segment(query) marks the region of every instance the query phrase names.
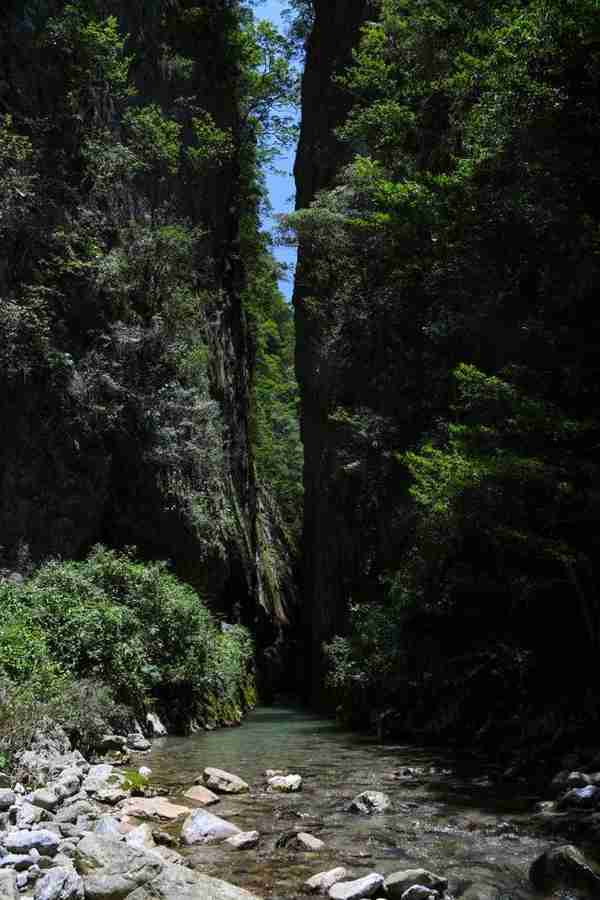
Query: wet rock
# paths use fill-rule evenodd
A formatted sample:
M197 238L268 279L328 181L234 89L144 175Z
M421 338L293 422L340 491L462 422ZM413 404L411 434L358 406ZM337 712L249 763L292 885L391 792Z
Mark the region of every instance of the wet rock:
M339 867L328 871L319 873L308 879L303 885L303 890L305 893L318 894L326 894L333 885L347 877L347 870L343 867Z
M209 789L201 785L196 785L185 791L184 796L189 799L204 806L212 805L219 802L219 797Z
M226 794L241 794L249 791L249 785L238 776L213 767L206 767L203 773L202 780L207 787L217 793Z
M84 896L83 880L72 867L56 867L47 872L44 876L37 881L34 893L34 900L83 900Z
M127 735L127 746L129 750L136 752L144 752L151 749L151 742L140 733L131 733Z
M158 857L114 839L95 835L85 835L78 846L74 866L83 877L86 900L113 900L126 896L138 887L155 878L160 874L163 864Z
M448 884L447 880L425 869L419 868L415 869L405 870L392 873L385 878L384 886L387 896L391 898L401 898L404 893L410 888L417 885L428 889L441 895L447 889Z
M4 812L9 810L12 805L16 802L16 794L12 790L6 789L0 789L0 812Z
M17 883L17 876L16 872L8 870L0 870L0 900L17 900L19 893Z
M288 776L277 775L273 776L268 779L268 790L274 792L291 793L301 790L302 784L302 779L300 775L296 774L286 775Z
M59 804L59 799L55 792L48 789L42 788L33 792L30 798L31 804L51 812L55 812Z
M267 769L264 773L266 779L268 780L273 777L284 776L284 778L287 774L286 770L275 769Z
M246 850L255 848L258 844L260 839L260 835L258 831L251 831L249 832L242 832L226 839L225 843L234 850Z
M574 788L568 791L557 803L557 809L561 810L568 809L590 809L596 806L600 800L600 788L589 785L581 788Z
M42 855L47 856L54 856L58 850L58 846L60 841L58 836L47 828L34 831L23 830L9 833L6 837L4 843L7 850L12 853L27 853L34 848Z
M438 900L438 894L429 888L419 885L414 885L407 889L402 895L401 900Z
M221 842L241 831L238 827L231 823L202 809L197 809L192 812L184 822L181 834L182 842L187 845L214 843Z
M167 730L157 714L153 713L148 713L146 716L146 722L149 732L155 737L165 736L167 734Z
M371 873L363 877L352 881L345 882L341 881L334 884L328 889L328 896L333 900L360 900L363 898L373 897L380 889L384 882L383 876L377 873Z
M529 877L532 884L536 889L544 891L552 891L563 888L573 888L590 892L594 896L600 893L600 875L592 866L581 851L571 845L564 845L559 847L551 848L535 860L530 869Z
M129 895L128 900L260 900L256 896L243 889L220 880L192 871L181 866L167 866L161 874L151 882L139 888Z
M309 852L319 852L325 848L325 844L323 841L307 832L297 832L286 844L285 846L295 850Z
M352 812L366 815L382 813L391 807L391 800L387 794L377 791L364 791L352 800L349 809Z
M97 749L100 753L104 753L112 751L125 751L127 744L127 738L121 735L107 734L101 737L98 742Z
M188 815L190 811L188 807L177 805L162 797L155 797L153 798L129 798L121 804L120 808L122 813L127 816L132 816L141 818L160 819L168 821L173 821L185 815Z

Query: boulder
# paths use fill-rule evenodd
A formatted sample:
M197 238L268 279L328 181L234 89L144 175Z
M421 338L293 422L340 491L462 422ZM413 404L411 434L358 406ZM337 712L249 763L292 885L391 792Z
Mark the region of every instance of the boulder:
M105 734L98 740L97 750L101 753L106 753L112 751L124 751L127 746L127 738L121 735Z
M127 746L129 750L136 752L144 752L151 749L151 742L140 733L131 733L127 735Z
M174 821L190 812L189 808L175 804L163 797L147 798L134 798L132 797L123 802L120 807L121 811L124 815L159 820Z
M34 900L84 900L84 887L82 877L71 867L56 867L51 869L36 882L34 894Z
M347 870L343 867L339 867L328 871L319 873L313 876L304 882L303 889L304 893L319 894L326 894L332 886L346 878Z
M349 808L351 812L368 815L382 813L391 807L391 801L388 795L382 792L376 791L364 791L352 800Z
M6 789L0 789L0 812L4 812L9 810L12 805L16 802L16 794L12 790Z
M447 889L448 884L447 880L425 869L419 868L417 869L404 870L392 873L385 878L384 886L387 896L391 898L401 898L404 893L410 888L416 885L426 888L441 895Z
M82 816L93 816L97 815L97 808L88 800L78 800L70 804L64 806L55 814L54 822L60 824L74 824Z
M159 858L135 847L131 847L122 841L107 837L89 834L80 841L75 858L75 867L83 877L86 900L118 900L159 875L164 865Z
M16 872L9 870L0 870L0 900L18 900L19 894L17 883L17 877Z
M531 883L537 890L549 892L567 888L572 888L587 892L594 896L600 894L600 873L594 868L581 851L571 845L563 845L548 850L535 860L531 866L529 875Z
M210 790L223 794L241 794L249 791L249 785L238 776L213 767L206 767L203 773L202 779L204 783Z
M356 880L344 882L344 881L337 882L330 887L328 891L328 896L333 900L360 900L363 898L373 897L381 888L384 882L383 876L377 873L371 873Z
M319 852L325 848L325 843L309 833L303 832L297 832L290 840L286 842L286 846L296 850L310 852Z
M248 832L241 832L230 837L225 840L225 844L235 850L245 850L255 848L258 844L260 839L260 835L258 831L252 831Z
M570 789L557 803L557 810L574 809L590 809L596 806L600 800L600 787L589 785L584 787Z
M302 784L302 779L300 775L296 774L286 776L278 775L273 776L268 779L268 790L274 792L290 793L300 791Z
M151 882L139 888L129 895L128 900L260 900L256 896L243 889L220 880L192 871L181 866L166 866L163 872Z
M6 837L4 843L7 850L11 853L27 853L34 848L43 856L54 856L57 852L60 839L55 833L47 829L42 829L34 831L24 830L10 832Z
M0 857L0 870L8 870L13 869L17 871L22 871L28 869L35 864L35 860L30 854L18 854L10 853Z
M209 789L201 785L194 785L184 792L184 796L189 799L204 806L212 805L219 802L219 797Z
M414 885L407 889L402 895L401 900L438 900L438 894L431 889L421 885Z
M229 837L242 832L239 828L231 823L202 809L193 810L184 823L181 834L182 842L187 845L213 843L221 842Z
M30 801L33 805L54 813L59 806L59 798L55 792L47 788L42 788L33 792L30 797Z

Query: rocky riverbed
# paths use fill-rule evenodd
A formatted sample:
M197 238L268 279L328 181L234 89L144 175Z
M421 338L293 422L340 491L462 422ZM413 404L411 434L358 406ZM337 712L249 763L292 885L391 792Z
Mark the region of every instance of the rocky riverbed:
M252 714L244 728L186 738L160 738L149 752L143 738L108 737L103 749L128 766L85 761L57 728L39 735L20 761L20 782L0 785L0 900L119 900L126 897L136 900L249 900L253 897L286 898L318 893L334 900L360 900L368 897L395 900L486 900L560 896L600 896L600 880L590 856L566 842L557 823L593 817L597 795L593 774L561 772L551 788L560 798L536 811L536 797L523 786L504 784L498 772L486 771L461 758L409 746L385 746L339 731L330 723L290 711L264 710ZM550 837L542 833L553 822Z

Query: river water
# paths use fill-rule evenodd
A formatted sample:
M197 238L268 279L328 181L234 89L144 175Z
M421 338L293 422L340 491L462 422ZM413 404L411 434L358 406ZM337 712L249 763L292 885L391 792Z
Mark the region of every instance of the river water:
M293 709L261 708L250 714L240 728L220 730L186 738L167 737L156 741L142 764L151 766L154 780L167 787L175 799L201 775L205 766L215 766L239 775L250 784L251 794L233 798L225 797L209 811L233 822L244 831L259 830L262 839L256 850L234 852L224 846L202 846L183 851L199 871L229 881L267 898L293 898L300 895L301 885L311 875L340 865L347 867L350 879L372 872L386 874L403 869L425 867L449 879L449 892L466 900L528 900L534 896L527 879L529 865L550 843L536 835L530 824L534 805L539 796L522 785L508 785L494 779L490 768L468 756L461 757L446 751L401 744L381 744L371 738L341 730L335 723ZM383 790L392 800L391 810L381 815L361 816L348 812L349 801L363 790ZM267 794L264 772L268 767L302 775L303 791L293 795ZM317 854L276 848L276 840L291 830L310 832L325 842L326 849Z

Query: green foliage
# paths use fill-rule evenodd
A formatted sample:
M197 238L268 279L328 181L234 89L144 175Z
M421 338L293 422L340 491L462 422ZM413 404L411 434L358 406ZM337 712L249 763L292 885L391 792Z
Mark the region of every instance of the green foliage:
M235 151L232 135L230 131L218 128L210 114L204 111L203 115L193 116L191 122L196 145L187 147L187 155L197 173L204 171L206 167L223 165L227 161L231 159Z
M129 137L129 144L135 155L135 167L143 171L151 171L160 177L177 174L181 149L181 135L182 127L179 123L168 118L155 103L142 107L132 108L125 113L122 120L126 133Z
M40 701L64 695L65 687L60 677L97 680L109 685L119 700L140 711L151 696L160 698L178 691L188 698L190 717L201 708L206 689L218 687L225 697L236 696L242 688L252 656L252 644L242 628L222 634L194 591L169 574L164 563L141 564L128 555L97 547L84 562L48 562L24 585L3 587L1 600L5 616L0 636L2 674L18 685L22 685ZM39 696L41 684L47 696Z
M150 782L148 777L140 774L137 770L125 769L123 772L124 778L122 785L123 789L127 791L131 791L133 795L138 795L143 794L144 790L149 786Z

